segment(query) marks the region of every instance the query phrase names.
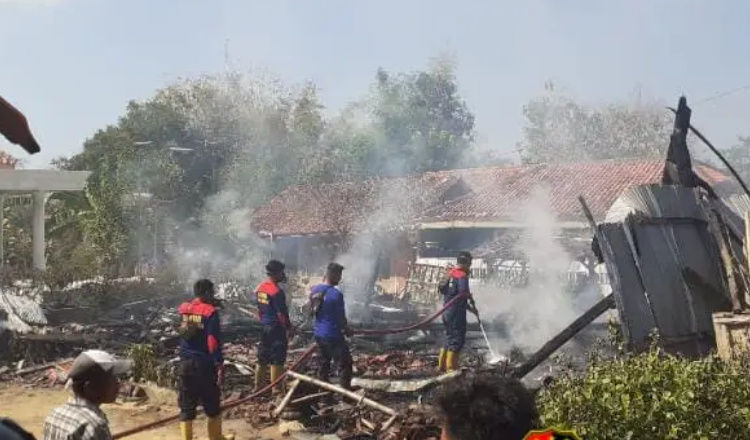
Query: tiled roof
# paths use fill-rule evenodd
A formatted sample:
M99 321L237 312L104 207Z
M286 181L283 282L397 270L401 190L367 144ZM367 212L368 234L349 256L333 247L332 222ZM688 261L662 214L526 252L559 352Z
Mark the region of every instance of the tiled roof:
M19 161L8 153L4 151L0 150L0 169L15 169L18 162Z
M397 201L388 211L402 213L399 219L403 224L419 221L424 223L457 221L484 222L512 221L519 206L537 187L546 187L549 191L551 207L560 221L584 221L577 197L583 195L596 218L601 219L620 193L632 185L660 183L664 161L606 161L567 164L514 165L427 173L419 177L385 178L362 182L344 182L305 187L299 186L288 188L254 213L253 222L255 229L279 235L300 235L342 231L365 218L383 216L377 205L387 205L392 199ZM729 176L704 164L694 164L698 175L713 185L729 180ZM397 197L381 197L389 191Z
M464 179L474 190L469 195L432 208L423 215L422 222L463 221L512 221L520 203L528 198L536 187L546 188L549 192L550 205L559 221L584 221L578 195L584 196L595 218L601 219L612 204L622 192L630 186L657 183L661 181L664 161L628 161L620 162L598 162L489 168L476 171L483 175L475 180L467 175ZM729 178L716 169L697 163L695 168L698 175L711 184L718 184Z
M252 214L253 229L262 233L271 233L278 236L345 232L355 229L375 228L380 223L387 222L389 227L411 224L419 215L430 207L442 202L443 195L452 192L452 188L461 189L460 178L448 173L429 173L415 177L383 178L354 182L340 182L323 184L316 186L293 186L286 189Z

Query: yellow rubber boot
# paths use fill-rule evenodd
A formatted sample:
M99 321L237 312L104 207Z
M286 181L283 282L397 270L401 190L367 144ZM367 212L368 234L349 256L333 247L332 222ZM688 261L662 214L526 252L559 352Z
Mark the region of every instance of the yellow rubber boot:
M255 380L255 390L257 391L261 389L265 385L265 381L268 376L268 366L264 365L258 364L256 369Z
M234 435L223 435L222 430L222 418L220 414L219 416L208 418L207 423L208 440L234 440Z
M284 371L284 365L271 365L270 368L270 373L271 383L276 382L282 375ZM283 392L283 383L280 383L274 387L273 390L274 393L279 393Z
M181 439L184 440L193 440L193 422L191 421L181 421L179 425L180 425Z
M438 361L438 369L441 371L445 371L446 367L446 362L447 352L445 348L441 348L440 351Z
M448 372L457 370L458 364L458 352L451 351L447 351L446 360L446 369Z

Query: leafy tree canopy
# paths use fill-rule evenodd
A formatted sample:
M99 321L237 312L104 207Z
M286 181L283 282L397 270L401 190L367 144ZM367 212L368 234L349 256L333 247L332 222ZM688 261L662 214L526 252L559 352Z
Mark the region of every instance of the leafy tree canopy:
M523 138L517 145L524 163L543 163L570 162L586 160L663 158L668 145L674 116L659 103L637 104L612 104L601 107L592 107L581 104L557 91L552 84L547 83L544 95L529 102L523 110L526 121Z

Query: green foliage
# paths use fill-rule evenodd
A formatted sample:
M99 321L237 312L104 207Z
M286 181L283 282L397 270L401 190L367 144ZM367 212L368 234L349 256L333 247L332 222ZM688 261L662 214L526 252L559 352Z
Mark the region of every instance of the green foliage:
M138 382L141 381L145 382L150 381L156 382L158 378L158 360L156 351L152 345L146 344L133 344L127 349L127 357L133 360L133 367L132 372L134 381Z
M750 381L747 377L747 360L740 360L727 363L715 357L697 360L692 360L665 354L655 344L648 352L637 355L619 355L612 359L604 359L595 354L584 374L570 373L562 376L540 394L538 402L544 426L563 426L576 429L579 434L594 439L665 439L702 440L718 438L739 438L750 429Z
M441 61L427 71L404 74L388 74L381 70L369 99L349 106L336 117L326 118L315 85L308 83L289 88L272 79L230 73L181 81L163 89L145 101L131 102L117 123L100 130L85 142L82 153L55 162L57 167L69 170L93 171L85 197L57 198L50 220L51 242L48 258L61 266L56 283L64 283L66 274L89 268L103 275L127 274L136 264L156 256L163 263L167 244L189 239L193 231L199 230L202 243L211 242L230 261L248 251L247 214L288 186L450 168L459 165L472 140L474 117L458 95L453 65ZM26 240L22 233L13 239Z
M667 148L673 122L673 115L661 105L655 103L630 105L622 104L612 104L598 108L585 106L558 92L548 83L545 95L528 103L523 110L526 121L524 129L524 137L518 145L523 161L529 163L543 163L572 162L586 160L663 158Z
M462 161L473 140L474 117L463 100L458 95L454 66L448 59L438 59L430 71L409 74L391 75L381 69L377 74L376 96L373 105L373 112L381 137L373 156L374 174L406 174L456 168L463 165ZM401 159L394 165L393 157Z
M725 158L737 172L746 184L750 185L750 137L740 137L738 144L722 152Z
M96 253L96 262L99 270L115 276L119 262L126 252L128 236L126 221L123 210L123 198L126 192L121 181L117 178L118 166L116 162L109 158L105 158L99 174L92 177L87 188L86 195L90 209L79 213L82 228L86 241Z

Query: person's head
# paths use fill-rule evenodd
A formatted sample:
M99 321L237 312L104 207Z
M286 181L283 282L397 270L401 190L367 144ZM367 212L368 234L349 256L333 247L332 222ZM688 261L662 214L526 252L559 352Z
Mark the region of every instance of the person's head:
M88 350L81 353L74 361L68 375L68 382L75 395L97 405L104 403L110 403L116 400L119 389L119 383L118 376L125 374L132 368L132 362L128 360L119 360L110 354L100 350Z
M522 440L527 433L536 427L538 415L533 396L519 380L488 373L470 373L446 384L440 391L437 401L438 406L444 421L441 440Z
M194 296L200 299L205 302L209 303L213 303L215 299L215 287L212 281L205 279L200 279L194 283L193 290Z
M271 280L277 283L284 282L286 279L285 269L285 265L281 261L275 260L271 260L265 265L266 273Z
M325 277L327 282L332 285L335 286L339 284L341 280L344 267L338 263L332 262L328 264Z
M472 255L467 251L463 251L458 254L457 259L457 265L462 268L467 270L471 268L472 262Z

